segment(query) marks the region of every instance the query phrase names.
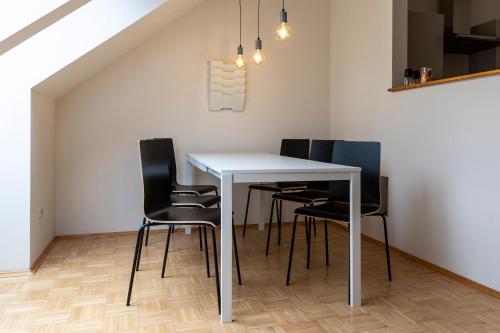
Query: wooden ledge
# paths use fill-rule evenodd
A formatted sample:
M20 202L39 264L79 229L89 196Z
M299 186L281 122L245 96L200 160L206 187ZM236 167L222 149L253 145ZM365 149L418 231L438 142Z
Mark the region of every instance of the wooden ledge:
M483 77L487 77L496 75L500 75L500 68L495 70L487 71L478 73L470 74L449 78L431 81L429 82L416 84L408 86L402 86L394 87L387 90L390 92L396 92L409 90L438 85L474 79Z

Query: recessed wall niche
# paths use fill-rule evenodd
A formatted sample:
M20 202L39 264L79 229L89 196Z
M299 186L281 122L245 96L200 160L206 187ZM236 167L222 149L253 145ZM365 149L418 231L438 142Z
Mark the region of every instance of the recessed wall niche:
M433 79L441 79L493 70L500 69L500 0L394 0L393 59L393 86L403 85L405 68L409 67L416 70L422 67L433 67Z

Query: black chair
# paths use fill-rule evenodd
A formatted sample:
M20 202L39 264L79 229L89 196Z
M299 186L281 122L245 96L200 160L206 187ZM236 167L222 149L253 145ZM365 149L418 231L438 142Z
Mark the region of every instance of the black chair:
M380 177L380 165L381 145L377 142L357 142L339 141L335 143L333 152L332 163L361 167L361 216L380 216L383 221L384 227L387 270L389 282L392 280L386 219L387 211L387 186L388 182L386 177ZM289 261L286 284L289 285L293 254L297 220L299 216L304 216L310 218L324 219L326 228L327 221L337 221L346 222L349 228L350 216L350 189L348 181L334 181L330 183L329 202L315 206L302 207L295 210L295 216L293 226ZM325 228L325 237L327 237L327 231Z
M297 191L287 191L285 190L272 196L273 200L272 205L276 205L276 210L278 210L278 201L281 207L282 201L287 201L302 204L306 206L328 201L328 194L329 182L325 181L318 182L307 182L307 190ZM320 162L331 163L335 140L312 140L311 143L310 160L312 160ZM311 231L311 221L314 228L314 232L316 235L316 227L315 218L310 221L307 217L305 222L308 244L308 248L310 247L309 234ZM268 255L271 235L273 214L271 214L269 223L267 243L266 246L266 255ZM308 255L307 268L310 268L310 258ZM329 263L329 258L327 254L327 266ZM280 236L278 235L278 240Z
M173 206L184 207L192 207L209 208L215 205L219 206L220 202L220 196L216 195L204 195L182 194L173 194L171 196L171 201ZM175 168L175 157L173 147L173 140L169 138L165 139L155 138L157 139L151 139L165 144L170 162L168 168ZM200 251L204 250L203 249L202 227L198 226L199 234L199 241ZM205 246L205 251L207 266L207 276L210 277L210 272L208 254L208 245ZM145 246L148 246L149 234L150 228L146 228L146 233ZM139 251L139 260L136 269L138 272L140 263L140 256L142 251L142 247ZM206 228L204 225L203 230L206 245L207 243ZM143 220L143 224L147 223L145 217ZM171 232L175 232L175 228L172 228Z
M169 165L169 155L165 144L159 140L144 140L139 142L142 172L143 188L143 212L146 223L139 228L136 244L126 305L130 305L132 291L135 274L139 264L141 246L144 236L144 232L146 228L158 226L168 226L167 239L162 270L162 276L163 278L166 266L166 262L172 230L175 225L197 225L211 228L213 247L219 312L220 314L220 289L218 265L216 237L215 227L220 226L220 208L214 208L177 207L172 205L171 197L172 193L172 181ZM238 274L238 281L241 285L241 281L234 228L233 229L233 238L236 262Z
M199 206L203 208L207 208L215 205L219 206L220 198L218 195L217 187L213 185L183 185L178 183L176 165L175 152L172 138L157 138L153 139L161 142L166 145L166 150L169 157L169 165L172 182L172 190L173 194L171 197L173 206ZM145 246L148 246L149 236L149 228L147 228L145 242ZM199 227L200 237L200 250L202 250L201 227ZM215 195L209 195L201 196L214 191Z
M284 190L303 189L306 187L306 183L288 182L277 182L279 183L255 184L249 185L243 230L243 238L246 234L247 221L250 199L252 190L257 190L277 193ZM310 139L282 139L280 153L281 156L291 157L305 159L309 159ZM281 231L281 205L278 212L278 222L279 228Z

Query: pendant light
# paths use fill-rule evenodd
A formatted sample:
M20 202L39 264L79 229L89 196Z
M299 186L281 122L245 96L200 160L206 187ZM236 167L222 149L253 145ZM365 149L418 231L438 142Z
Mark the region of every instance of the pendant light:
M287 13L285 9L285 0L283 0L282 3L282 9L280 13L280 24L277 29L276 32L276 39L281 41L285 41L289 39L291 37L292 31L291 27L288 25L287 20Z
M243 68L245 65L244 52L242 44L242 13L241 0L239 0L239 41L240 41L239 45L237 49L237 57L235 63L238 68Z
M265 55L262 49L262 41L260 38L260 6L261 0L258 0L258 36L255 45L256 50L255 51L253 55L253 59L254 63L258 65L264 62L265 58Z

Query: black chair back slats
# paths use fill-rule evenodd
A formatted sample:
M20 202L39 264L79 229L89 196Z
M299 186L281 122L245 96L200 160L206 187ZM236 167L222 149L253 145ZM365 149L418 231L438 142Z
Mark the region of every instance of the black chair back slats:
M350 166L361 167L361 204L380 206L380 172L381 144L378 142L364 142L342 141L337 141L334 146L332 157L332 163ZM349 202L350 187L348 181L335 181L330 183L329 199L333 201L338 201Z
M311 143L310 155L309 159L315 161L320 162L331 163L333 150L334 148L335 140L312 140ZM329 182L321 181L317 182L308 182L307 185L308 189L317 190L328 191L329 187Z
M310 139L282 139L281 146L280 155L289 157L305 159L309 159Z
M142 140L139 142L140 150L143 186L143 201L144 215L148 216L152 213L171 206L172 183L171 179L171 175L169 171L170 158L165 141L154 139L152 140Z

